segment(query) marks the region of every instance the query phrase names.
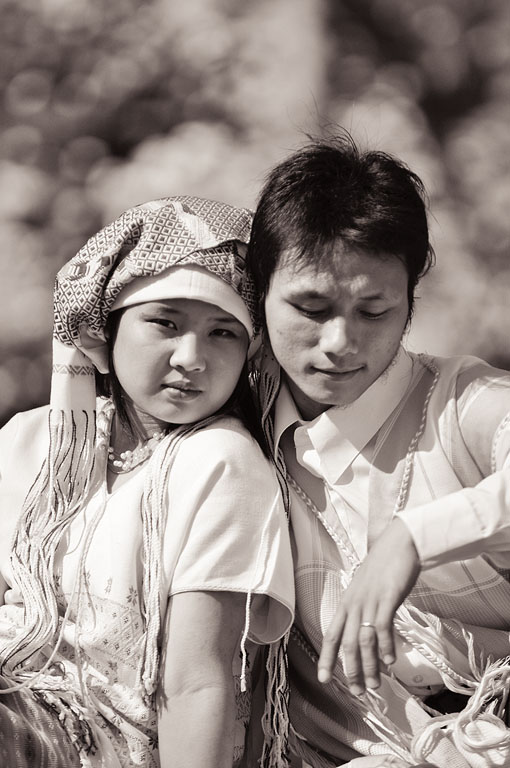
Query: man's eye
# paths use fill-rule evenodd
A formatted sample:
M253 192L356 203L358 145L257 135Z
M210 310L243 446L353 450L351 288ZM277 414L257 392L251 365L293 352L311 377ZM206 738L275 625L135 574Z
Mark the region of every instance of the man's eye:
M306 317L314 318L319 317L325 314L326 310L323 308L315 308L299 305L293 305L298 312Z
M360 313L363 317L370 320L374 320L379 318L382 317L387 314L388 310L384 310L379 312L370 312L365 310L361 310Z

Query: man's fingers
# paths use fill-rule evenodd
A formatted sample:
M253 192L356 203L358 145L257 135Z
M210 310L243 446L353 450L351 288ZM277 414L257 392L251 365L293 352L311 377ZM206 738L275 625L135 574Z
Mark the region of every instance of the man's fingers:
M344 657L344 670L350 690L355 695L361 695L365 689L365 686L359 640L359 621L354 622L350 621L344 632L344 637L342 646Z
M380 664L391 665L395 660L395 651L392 622L393 618L393 602L387 598L378 605L363 605L364 616L370 615L370 619L362 617L360 607L347 604L336 613L324 636L318 667L318 680L323 683L329 682L333 676L341 644L344 657L344 669L350 689L354 695L361 695L366 688L377 688L380 684Z
M346 616L343 610L338 610L327 630L324 636L318 664L318 680L323 683L327 683L331 680L335 666L337 661L340 644L343 636Z
M379 651L379 657L386 666L394 663L396 658L395 651L395 645L392 624L385 623L380 629L379 627L377 632Z
M363 685L369 688L377 688L380 684L378 649L378 637L376 628L374 624L369 622L361 622L359 630L358 639L360 650L361 661L363 677Z

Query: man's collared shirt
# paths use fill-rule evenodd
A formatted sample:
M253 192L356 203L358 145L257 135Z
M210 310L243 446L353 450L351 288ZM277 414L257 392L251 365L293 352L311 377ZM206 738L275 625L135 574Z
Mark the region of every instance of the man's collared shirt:
M452 562L444 572L452 590L466 589L461 571L452 561L476 558L476 570L484 567L477 555L489 552L500 567L508 567L510 547L509 439L510 429L508 412L510 408L509 379L499 380L493 393L490 377L474 381L461 392L458 383L464 374L478 363L475 359L459 358L455 361L436 361L442 366L441 375L430 399L420 447L416 452L411 490L406 508L399 513L410 530L424 569L430 569L430 583L436 588L435 566ZM366 555L369 524L369 500L373 466L407 400L407 395L423 372L423 366L417 358L401 350L391 367L355 402L345 407L332 407L311 422L303 422L286 386L282 385L275 411L275 438L281 444L290 472L316 504L317 499L306 485L308 475L320 479L327 505L333 509L360 561ZM324 540L324 533L316 535L318 522L310 522L310 513L300 499L292 495L294 537L297 543L296 583L318 566L309 564L337 557L339 570L345 567ZM472 488L463 488L454 459L447 460L442 447L451 441L451 423L454 419L466 430L475 444L480 444L494 459L493 474L486 478L476 477ZM438 683L438 672L421 655L399 643L395 673L410 691ZM378 481L396 502L399 487L392 488L393 474L380 472ZM321 605L322 623L328 625L330 612ZM475 578L486 578L485 572L477 572Z

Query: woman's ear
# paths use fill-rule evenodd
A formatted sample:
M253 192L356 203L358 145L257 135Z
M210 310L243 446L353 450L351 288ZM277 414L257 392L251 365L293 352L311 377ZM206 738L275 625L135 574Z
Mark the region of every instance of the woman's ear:
M80 327L80 338L77 345L85 355L89 358L100 373L105 374L109 373L108 347L105 338L101 338L91 332L85 324Z

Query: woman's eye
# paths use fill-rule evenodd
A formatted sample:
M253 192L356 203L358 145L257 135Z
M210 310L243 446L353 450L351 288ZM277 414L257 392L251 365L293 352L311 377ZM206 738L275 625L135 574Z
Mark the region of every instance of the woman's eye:
M212 331L212 335L217 336L223 338L236 338L236 334L231 330L229 329L225 329L219 328Z
M168 318L154 317L152 318L148 318L148 322L157 325L174 330L176 329L176 324Z

